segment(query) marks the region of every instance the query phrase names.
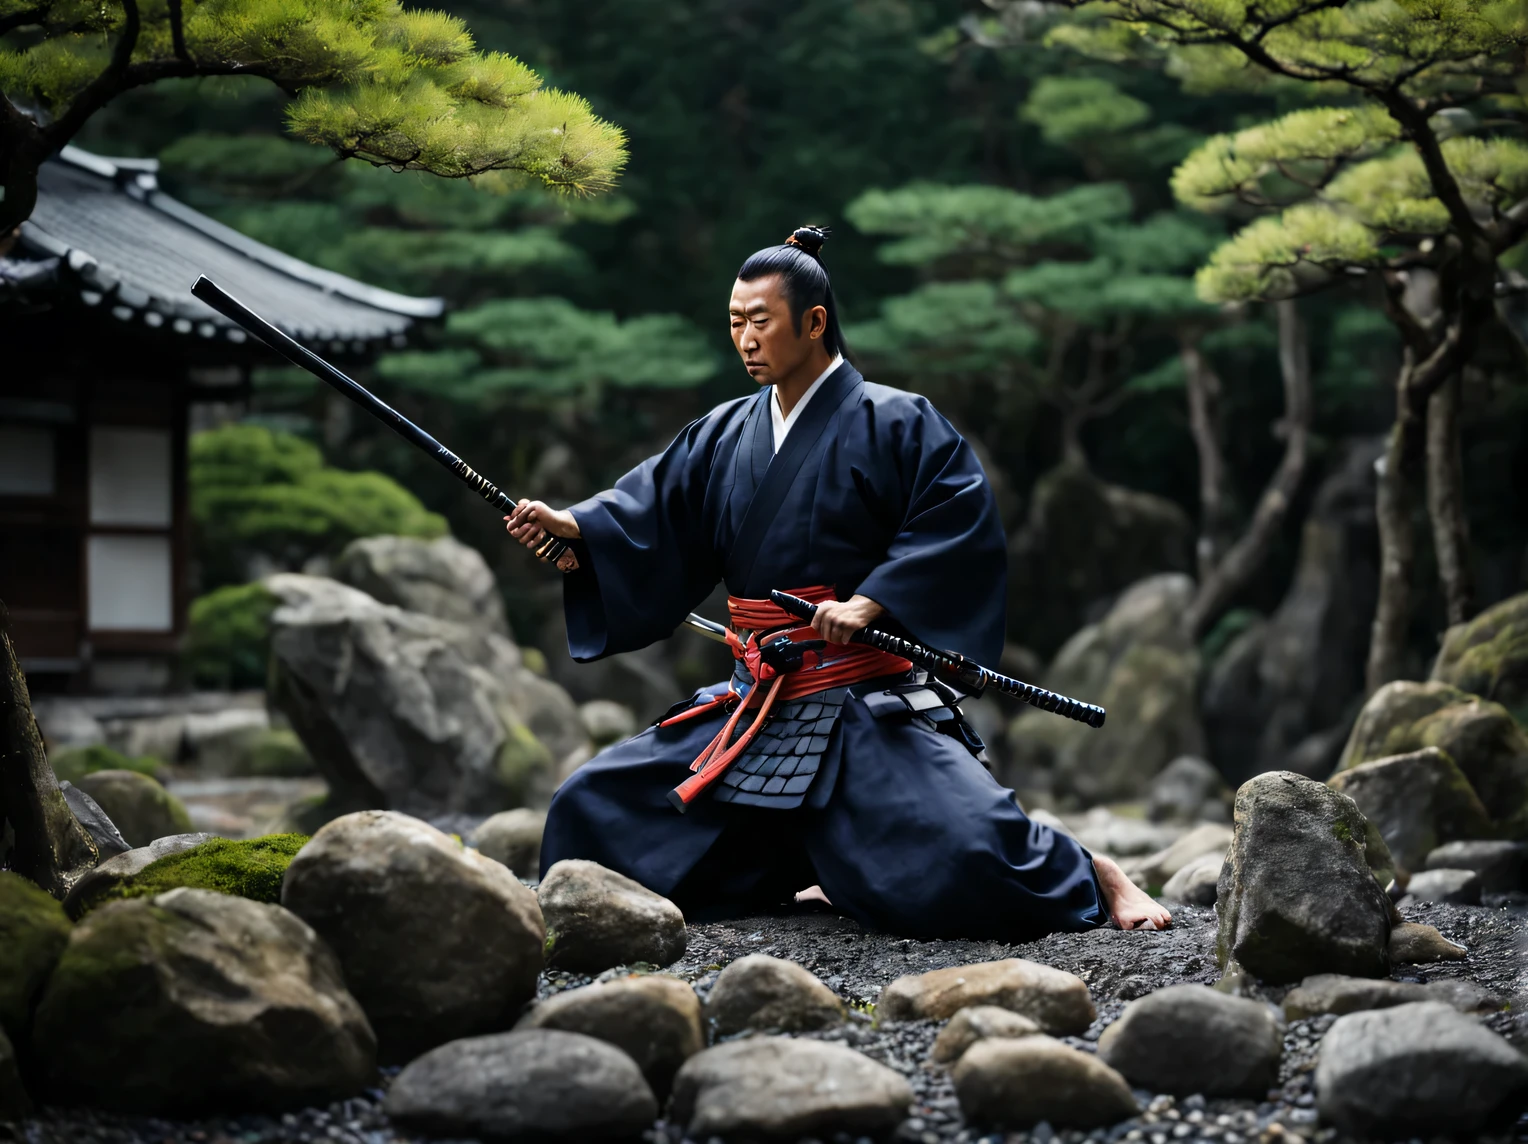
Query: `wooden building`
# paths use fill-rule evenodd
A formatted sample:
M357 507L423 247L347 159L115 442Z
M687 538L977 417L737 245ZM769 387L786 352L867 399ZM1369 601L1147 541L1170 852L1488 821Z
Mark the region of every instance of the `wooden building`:
M12 633L33 687L152 692L170 685L188 606L186 446L190 408L196 402L238 402L247 394L249 368L280 360L189 293L194 280L203 273L310 348L352 365L405 340L415 323L441 314L441 300L400 296L323 270L251 240L160 192L152 160L109 160L68 147L42 170L37 210L16 236L0 241L0 599L9 609Z

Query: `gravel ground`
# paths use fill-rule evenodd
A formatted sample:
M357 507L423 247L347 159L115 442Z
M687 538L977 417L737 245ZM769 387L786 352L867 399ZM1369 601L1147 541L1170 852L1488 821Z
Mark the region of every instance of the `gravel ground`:
M1088 1032L1067 1042L1088 1052L1129 999L1180 982L1213 983L1219 976L1214 957L1214 910L1179 907L1172 930L1158 933L1098 932L1054 935L1027 945L958 941L919 942L865 931L854 923L828 915L762 917L691 926L688 954L668 971L690 980L704 997L722 966L749 953L763 953L794 960L813 971L855 1008L847 1025L809 1036L846 1043L907 1076L915 1094L913 1114L895 1134L897 1144L1078 1144L1084 1140L1156 1144L1201 1140L1225 1144L1339 1144L1340 1134L1317 1125L1311 1079L1320 1038L1331 1025L1331 1017L1294 1022L1287 1027L1280 1083L1262 1102L1168 1097L1141 1091L1142 1115L1103 1131L1052 1131L1046 1124L1024 1133L984 1134L964 1126L947 1073L925 1065L938 1024L920 1021L875 1028L868 1012L884 985L903 974L1018 955L1073 972L1088 982L1100 1014ZM188 1123L46 1108L11 1138L31 1144L304 1144L411 1144L419 1138L394 1131L380 1110L381 1088L357 1099L282 1117L231 1117ZM1471 950L1466 961L1400 968L1394 976L1403 980L1469 979L1513 1004L1488 1023L1523 1049L1528 1046L1528 900L1519 898L1472 907L1425 904L1402 911L1409 920L1425 922ZM588 983L592 978L550 972L541 978L541 996ZM648 1144L683 1144L682 1133L660 1121L647 1135ZM1277 1003L1288 989L1266 989L1260 995ZM1528 1141L1526 1119L1509 1140Z

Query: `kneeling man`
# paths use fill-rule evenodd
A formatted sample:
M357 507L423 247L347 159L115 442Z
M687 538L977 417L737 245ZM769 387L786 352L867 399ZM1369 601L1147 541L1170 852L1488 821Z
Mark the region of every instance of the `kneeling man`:
M668 636L720 581L727 583L736 666L731 680L701 690L655 726L606 750L568 779L552 801L541 852L543 869L564 858L592 859L670 898L692 919L744 914L785 901L804 887L868 926L910 936L1023 940L1114 923L1126 929L1166 927L1171 916L1125 877L1116 864L1030 818L978 760L982 745L959 712L955 693L915 672L907 661L848 640L869 623L991 664L1000 657L1004 632L1006 551L991 489L973 450L924 397L867 382L844 358L835 301L819 252L826 232L803 226L783 244L751 255L739 271L728 308L733 340L760 392L722 405L685 428L667 449L622 477L614 487L564 511L526 500L506 519L510 535L535 548L550 534L571 542L561 561L570 652L580 662L639 648ZM769 601L776 588L819 603L811 628Z

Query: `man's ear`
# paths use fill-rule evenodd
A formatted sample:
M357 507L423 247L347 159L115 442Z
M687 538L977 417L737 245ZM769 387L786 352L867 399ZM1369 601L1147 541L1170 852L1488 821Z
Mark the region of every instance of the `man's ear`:
M808 337L815 339L822 337L826 331L827 319L826 309L822 306L815 306L806 312L804 325L804 329Z

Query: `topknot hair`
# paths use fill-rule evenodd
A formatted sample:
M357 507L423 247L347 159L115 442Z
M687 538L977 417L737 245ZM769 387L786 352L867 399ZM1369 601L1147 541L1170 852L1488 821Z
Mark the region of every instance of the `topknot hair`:
M820 250L832 233L831 227L808 226L797 227L785 241L785 245L792 245L801 249L807 254L815 258L820 258Z

